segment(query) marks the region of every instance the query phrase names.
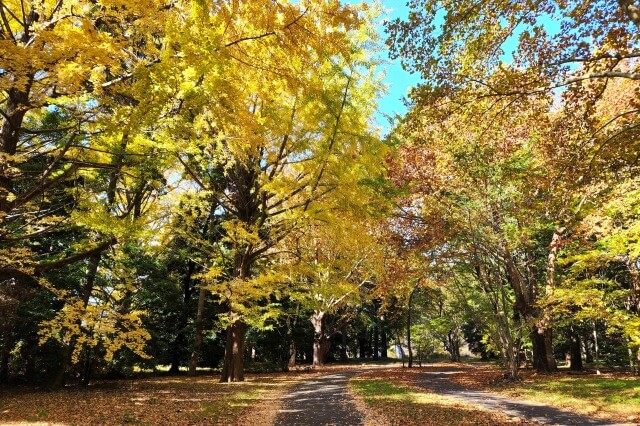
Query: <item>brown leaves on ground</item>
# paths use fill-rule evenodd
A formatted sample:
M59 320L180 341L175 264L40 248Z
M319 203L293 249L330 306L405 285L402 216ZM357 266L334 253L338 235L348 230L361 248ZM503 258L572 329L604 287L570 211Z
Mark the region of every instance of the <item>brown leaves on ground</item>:
M498 366L490 364L458 364L459 373L448 376L449 380L467 388L498 393L511 398L534 401L569 411L622 423L637 422L640 417L640 380L626 373L609 371L598 374L590 371L574 372L566 370L550 374L539 374L531 369L524 369L520 371L521 382L510 382L503 380L503 371Z
M375 413L374 421L367 421L367 424L374 424L403 425L407 424L434 425L493 425L516 424L530 424L522 420L510 418L504 415L488 411L453 399L440 396L416 385L416 379L418 374L424 373L425 369L418 368L414 369L397 369L381 371L371 371L357 376L352 379L352 385L359 400ZM429 371L451 370L451 366L441 365L435 368L429 368Z
M7 425L40 424L45 425L200 425L223 424L248 425L265 424L275 417L281 392L301 377L308 377L310 374L295 372L287 374L271 374L248 376L246 381L241 383L219 383L217 376L177 377L154 377L131 380L107 381L87 387L79 387L50 391L16 388L0 390L0 424Z

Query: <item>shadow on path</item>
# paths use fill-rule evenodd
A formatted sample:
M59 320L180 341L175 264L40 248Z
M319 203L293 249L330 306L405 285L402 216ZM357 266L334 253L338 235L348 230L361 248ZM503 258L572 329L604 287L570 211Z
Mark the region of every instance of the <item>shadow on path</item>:
M621 425L565 411L552 407L531 402L514 400L487 392L472 390L451 382L447 379L447 375L459 373L459 371L447 371L443 372L431 372L420 375L417 384L440 395L461 400L467 403L505 414L509 416L521 418L545 424L564 425Z
M347 382L350 377L360 372L358 371L350 371L306 380L296 385L284 398L283 407L279 412L275 420L275 425L294 425L298 426L311 425L364 425L364 419L356 407L353 399L347 391Z

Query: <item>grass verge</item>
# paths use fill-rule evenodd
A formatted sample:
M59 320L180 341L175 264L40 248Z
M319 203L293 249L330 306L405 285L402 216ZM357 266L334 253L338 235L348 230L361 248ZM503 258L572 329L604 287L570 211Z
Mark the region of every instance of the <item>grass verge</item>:
M237 425L267 424L276 413L278 396L289 385L299 378L296 374L251 376L243 383L219 383L217 377L206 376L188 377L180 376L111 381L83 388L69 388L53 391L36 390L27 388L0 389L0 425L33 425L37 424L66 425L210 425L214 424Z
M384 418L385 424L396 425L416 424L425 425L485 425L524 424L519 420L511 419L505 416L487 411L420 389L415 388L409 385L410 375L395 371L370 373L353 377L350 381L350 385L356 396L363 401L367 409L375 411L376 416Z
M535 374L531 369L521 371L522 383L505 383L499 380L502 371L493 366L486 365L472 368L466 366L457 374L449 376L450 380L466 387L499 393L508 397L533 401L590 416L595 416L620 422L640 422L640 380L636 377L615 373L598 375L585 373L581 374L573 374L562 372L546 375Z

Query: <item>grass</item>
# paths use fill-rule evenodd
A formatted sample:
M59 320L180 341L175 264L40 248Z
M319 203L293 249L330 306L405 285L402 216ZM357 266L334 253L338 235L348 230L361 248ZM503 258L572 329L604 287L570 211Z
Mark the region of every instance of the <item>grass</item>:
M627 421L640 420L640 380L632 378L590 377L552 376L539 376L526 380L521 384L501 392L511 396L516 396L560 407L568 408L585 414L602 415Z
M529 400L560 408L565 410L587 415L600 417L621 422L638 422L640 418L640 378L614 372L600 375L590 374L573 374L566 372L544 375L536 374L531 370L522 370L521 374L523 381L519 383L507 383L497 380L502 374L501 370L494 366L486 365L472 368L462 365L460 373L448 377L454 382L466 387L496 392L511 398Z
M296 379L293 375L250 376L246 382L229 384L219 383L217 377L204 376L188 377L183 376L153 377L136 380L105 381L85 388L69 388L52 391L44 391L28 388L17 388L0 389L0 424L16 425L21 424L129 424L144 425L167 424L176 425L257 424L278 406L274 401L287 384ZM260 417L252 418L257 410Z
M376 412L376 415L384 417L385 423L395 425L411 424L432 425L452 424L459 425L495 425L509 423L509 418L470 406L448 398L441 397L435 394L409 386L401 373L395 372L395 376L383 372L353 377L349 382L356 396L362 399L368 408Z

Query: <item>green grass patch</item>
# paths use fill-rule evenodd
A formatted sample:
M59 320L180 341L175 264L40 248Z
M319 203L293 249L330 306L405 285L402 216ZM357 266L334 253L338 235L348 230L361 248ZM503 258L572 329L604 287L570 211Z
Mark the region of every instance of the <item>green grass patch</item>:
M589 377L561 377L547 376L531 382L527 382L508 392L529 399L553 405L576 409L581 412L589 414L602 414L616 417L626 420L640 420L640 380L633 378Z
M447 398L441 397L436 394L416 389L401 383L394 383L389 380L374 378L364 378L356 376L350 380L350 384L356 395L360 397L370 409L375 411L377 415L385 417L391 425L411 424L432 425L440 424L473 425L503 424L505 418L486 411L477 409Z
M252 404L260 401L263 395L268 390L260 386L248 386L244 384L236 385L242 387L243 389L223 395L219 399L214 402L203 405L201 409L198 417L201 418L205 417L209 420L215 421L233 417L242 413L242 411Z

